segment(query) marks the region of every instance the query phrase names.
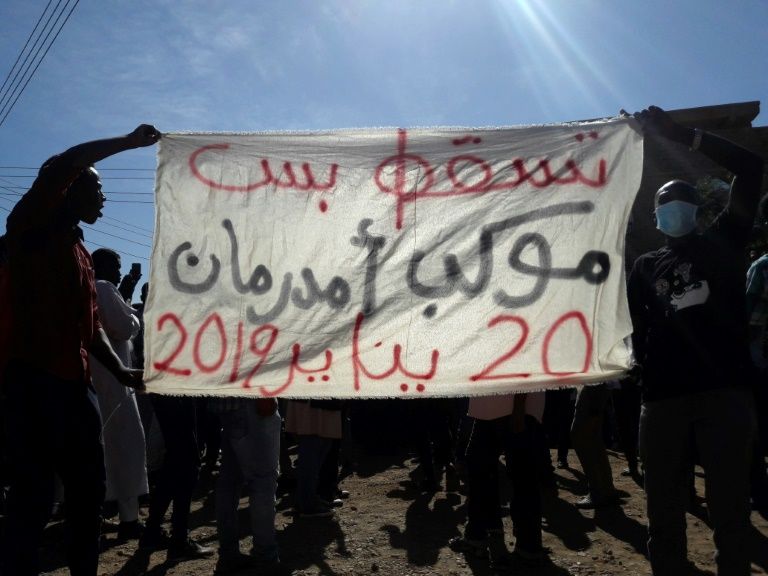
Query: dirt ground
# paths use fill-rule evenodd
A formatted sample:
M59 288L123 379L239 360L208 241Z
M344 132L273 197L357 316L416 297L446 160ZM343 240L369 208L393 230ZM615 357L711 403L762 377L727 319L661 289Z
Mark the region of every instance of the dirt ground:
M645 503L642 491L632 479L619 474L626 464L621 453L609 452L617 489L625 494L621 508L583 512L572 505L587 490L575 453L570 452L570 469L556 470L559 494L545 497L544 544L551 549L550 561L540 567L514 566L506 572L492 568L487 560L470 558L449 549L448 539L460 534L466 517L465 490L455 475L443 482L439 493L425 494L416 489L417 467L413 452L403 446L374 451L354 443L351 450L353 465L343 472L342 488L352 493L333 519L301 519L293 515L291 493L279 494L277 525L283 566L278 574L338 576L347 575L488 575L500 573L531 574L544 576L637 575L651 574L645 555L646 528ZM168 564L164 550L150 554L137 551L136 541L118 545L114 528L106 528L99 574L121 576L146 575L212 575L216 557ZM689 559L696 565L691 574L714 574L713 547L704 501L699 501L688 518ZM213 494L216 471L203 469L192 515L192 536L201 543L216 546ZM768 520L753 512L751 542L754 574L768 574ZM61 523L52 523L46 530L43 570L56 575L67 575L61 547L63 536ZM241 500L241 549L247 552L247 499ZM513 538L509 519L505 519L505 546L511 551ZM702 470L697 470L697 495L704 495Z

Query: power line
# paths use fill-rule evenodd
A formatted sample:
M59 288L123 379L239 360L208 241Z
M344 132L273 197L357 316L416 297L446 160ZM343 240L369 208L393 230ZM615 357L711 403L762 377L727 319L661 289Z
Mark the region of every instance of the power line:
M141 232L128 229L109 222L102 222L100 224L118 229L140 236L151 239L152 237L152 231L138 227L141 231ZM15 204L18 197L22 196L22 194L14 192L0 192L0 200L4 200ZM143 246L147 246L146 244L118 236L114 235L114 237L139 244ZM103 216L102 219L110 219L125 224L132 225L116 219ZM109 235L111 235L98 229L92 228L94 231ZM14 198L13 199L6 197L6 194L13 194ZM11 211L6 209L9 213ZM2 185L0 188L4 188Z
M130 200L119 200L109 199L109 197L106 201L110 203L118 203L139 204L154 204L154 201L150 201Z
M13 77L10 84L5 92L0 99L0 103L4 105L8 96L14 93L28 71L32 63L28 64L29 59L36 47L38 47L35 56L39 53L40 41L44 32L60 5L62 0L59 0L43 26L29 51L26 55L21 65L17 70ZM36 29L46 12L50 3L49 2L34 29ZM18 78L21 73L21 79Z
M153 233L153 230L141 227L131 223L127 222L112 217L106 216L101 217L106 220L112 221L127 225L138 229L149 233Z
M109 195L146 195L153 196L155 192L140 192L118 191L112 191L102 190L103 193ZM10 190L29 190L30 186L0 186L1 187Z
M146 262L150 261L148 258L135 254L121 250L118 250L98 243L90 240L84 239L85 244L91 244L101 248L106 248L111 249L120 254L140 259ZM10 213L10 210L0 205L0 210Z
M6 111L2 118L0 118L0 127L2 126L21 95L24 91L52 46L58 37L61 31L68 21L77 5L79 4L79 0L75 0L75 1L66 17L40 59L38 60L37 64L27 79L20 91ZM54 24L54 28L61 16L61 13ZM0 110L0 114L2 114L2 110ZM66 4L64 9L66 11Z
M119 192L109 191L104 191L104 195L122 195L145 196L154 196L154 192L131 192L123 191Z
M5 180L3 180L1 177L0 180L6 181L5 182L8 184L13 184L12 182Z
M152 235L145 232L140 232L136 231L107 222L102 222L103 218L103 216L98 223L121 230L147 238L151 239Z
M144 244L144 243L129 239L118 235L112 234L84 224L81 224L82 227L111 237L125 241L145 247L152 248L152 246L148 244Z
M150 196L154 196L154 192L138 192L118 191L103 191L104 194L113 195L135 195Z
M68 21L79 1L75 1L66 17L42 55L38 60L33 70L27 77L21 89L16 95L12 102L10 100L18 88L21 79L12 92L9 91L10 97L0 110L0 115L4 114L0 120L0 127L3 124L20 97L24 91L58 37L61 31ZM33 57L33 62L47 41L51 33L55 29L68 6L69 0L67 0L67 4L65 4L52 26L39 46ZM22 80L32 65L31 61L22 75ZM59 1L54 11L57 9L62 0ZM50 22L52 15L50 15L46 23Z
M154 177L126 176L107 176L103 177L99 176L101 180L155 180ZM37 174L0 174L0 177L5 178L24 178L33 179L37 177Z
M91 244L101 248L107 248L113 250L118 253L124 255L129 256L143 260L149 263L149 259L143 256L138 255L123 251L119 250L94 242L90 240L84 240L84 244Z
M29 186L17 186L12 182L5 178L32 178L32 176L24 176L16 174L2 174L0 177L0 182L5 182L9 186L4 186L0 184L0 187L11 192L15 190L29 190ZM110 195L115 194L119 195L144 196L155 196L154 192L115 192L107 190L104 190L104 194ZM114 200L110 198L106 198L108 202L144 204L154 204L154 202L150 202L139 200Z
M106 202L113 204L117 203L134 204L152 205L155 203L152 201L126 200L119 200L107 199ZM15 198L20 198L23 194L12 192L0 192L0 198L4 198L4 200L6 196L12 196Z
M5 80L0 88L0 93L1 95L19 61L26 50L26 49L35 33L50 5L52 0L49 0L43 12L38 19L32 31L28 37L22 49L19 53L16 60L6 76Z
M0 189L6 190L6 192L2 192L2 194L6 195L23 196L23 193L18 192L8 187L1 185L0 184Z
M81 223L81 226L94 232L108 236L133 244L152 249L151 245L140 242L101 230ZM118 253L141 259L148 262L150 260L143 256L124 251L114 250ZM90 243L99 247L114 249L112 248L86 239L86 243ZM7 213L11 213L11 209L5 207L0 204L0 210ZM0 200L5 200L14 204L16 203L15 201L0 195ZM104 225L118 227L108 222L100 222ZM130 233L139 234L139 233L124 229L122 229ZM108 217L102 217L111 220L120 221L116 219Z
M110 198L106 198L105 202L116 203L141 204L154 204L154 201L128 200L115 200ZM7 187L0 185L0 189L5 189L7 192L0 192L0 197L4 197L10 195L16 197L21 197L25 194L12 190Z
M155 168L103 168L102 167L98 168L98 172L105 171L155 171ZM0 170L12 169L25 170L38 170L40 167L30 166L0 166Z

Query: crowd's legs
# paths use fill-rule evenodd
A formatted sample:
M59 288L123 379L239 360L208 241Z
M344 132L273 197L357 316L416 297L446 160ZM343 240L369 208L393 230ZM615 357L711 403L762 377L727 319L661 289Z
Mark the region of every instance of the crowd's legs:
M188 534L189 516L193 493L197 482L200 463L196 434L196 407L194 398L154 395L153 400L153 408L164 437L165 449L165 456L162 467L159 471L154 491L150 498L149 516L141 543L145 548L161 548L167 545L170 557L182 557L199 554L209 554L213 552L189 541ZM166 512L173 502L170 540L166 542L161 528Z
M248 401L244 407L220 413L223 430L222 437L222 463L216 487L216 514L219 542L219 567L236 566L246 563L240 554L237 511L242 487L248 495L252 543L251 556L259 564L265 566L277 563L279 559L275 530L275 497L279 467L281 417L277 411L270 415L259 415L255 401Z
M320 506L318 499L318 484L322 465L332 445L332 439L313 435L299 435L298 440L297 485L297 496L299 513L308 516L326 512L325 507Z
M485 545L491 531L503 532L503 528L499 492L499 457L502 451L503 429L506 422L497 420L474 420L467 451L468 483L467 510L467 522L465 527L464 536L467 540Z
M603 438L603 418L609 397L609 390L605 384L585 386L578 392L571 433L571 441L581 464L589 486L589 493L576 504L581 507L594 507L618 503L613 482L612 474Z
M524 430L513 432L511 426L511 417L506 416L490 420L475 419L467 453L468 478L467 521L463 537L454 538L449 544L454 550L471 553L476 556L487 557L491 535L503 536L503 526L499 493L499 455L504 452L511 495L510 502L510 514L516 539L514 553L518 559L528 562L541 562L547 553L542 544L541 517L541 489L546 469L542 460L545 443L542 425L532 416L526 415ZM491 560L497 563L504 559L496 557Z
M617 430L621 449L625 455L627 463L627 469L622 471L622 475L629 475L635 478L639 478L638 445L639 422L641 399L641 387L631 379L623 379L619 389L614 391L613 398L613 403L616 415Z
M325 462L336 441L340 441L342 437L342 404L337 401L305 401L293 400L288 402L286 422L286 431L295 435L298 446L298 455L296 469L297 482L296 499L296 506L299 516L308 518L333 516L333 512L327 501L319 494L322 470ZM331 463L326 464L325 484L336 482L335 477L338 473L338 449L341 445L337 442L337 448L331 471Z
M317 494L323 505L328 506L338 505L339 487L339 467L342 443L342 439L333 439L319 470L317 486Z
M687 549L685 511L688 500L688 475L691 464L690 441L694 441L706 474L705 481L707 500L717 550L716 559L719 575L746 575L750 573L749 546L750 515L749 498L749 467L754 420L751 396L746 389L723 388L694 395L643 403L640 425L640 449L644 466L649 528L648 552L654 576L677 575L687 571Z
M5 574L38 574L38 546L52 508L55 473L61 477L66 498L67 558L73 576L97 574L98 563L101 510L106 488L103 447L100 440L101 422L96 396L92 388L84 382L63 380L20 363L13 363L6 372L5 397L7 409L5 418L10 464L10 489L2 557Z
M557 451L557 468L568 468L568 453L571 446L570 432L574 411L574 388L562 388L555 390L547 390L546 395L546 405L544 418L550 441Z
M454 431L451 417L454 404L454 399L434 398L413 400L410 404L410 418L414 431L417 452L423 476L421 487L428 491L435 491L439 489L444 472L452 468L453 462Z
M510 502L510 510L516 542L514 552L526 559L537 559L543 554L541 526L541 496L540 489L543 471L541 457L544 438L541 424L532 416L526 414L524 431L507 435L506 450L507 473L510 479L512 494Z
M217 467L222 445L221 423L218 414L208 409L212 398L203 397L201 398L196 398L197 418L197 428L198 448L200 451L202 463L209 471Z

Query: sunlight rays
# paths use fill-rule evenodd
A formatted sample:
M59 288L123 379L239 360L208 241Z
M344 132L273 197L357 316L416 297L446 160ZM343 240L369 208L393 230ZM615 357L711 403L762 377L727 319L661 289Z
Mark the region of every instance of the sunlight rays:
M597 54L590 53L585 45L578 42L574 33L568 30L568 10L574 10L571 4L547 2L540 0L495 0L494 9L499 18L501 26L514 49L519 50L524 64L520 69L530 89L536 96L538 105L549 115L561 115L563 111L573 107L574 99L584 101L584 106L590 109L600 109L607 93L617 102L625 102L625 97L618 88L611 83L603 71ZM594 34L602 33L597 26Z

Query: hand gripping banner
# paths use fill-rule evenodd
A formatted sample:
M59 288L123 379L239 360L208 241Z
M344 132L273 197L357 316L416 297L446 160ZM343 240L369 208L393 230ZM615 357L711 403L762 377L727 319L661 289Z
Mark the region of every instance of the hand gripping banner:
M624 241L627 222L642 173L642 138L633 120L623 118L600 122L498 129L380 129L298 133L212 134L167 134L161 139L156 187L156 221L149 296L145 317L145 374L148 390L162 394L339 398L465 396L536 390L614 378L631 365L630 322L625 294Z

